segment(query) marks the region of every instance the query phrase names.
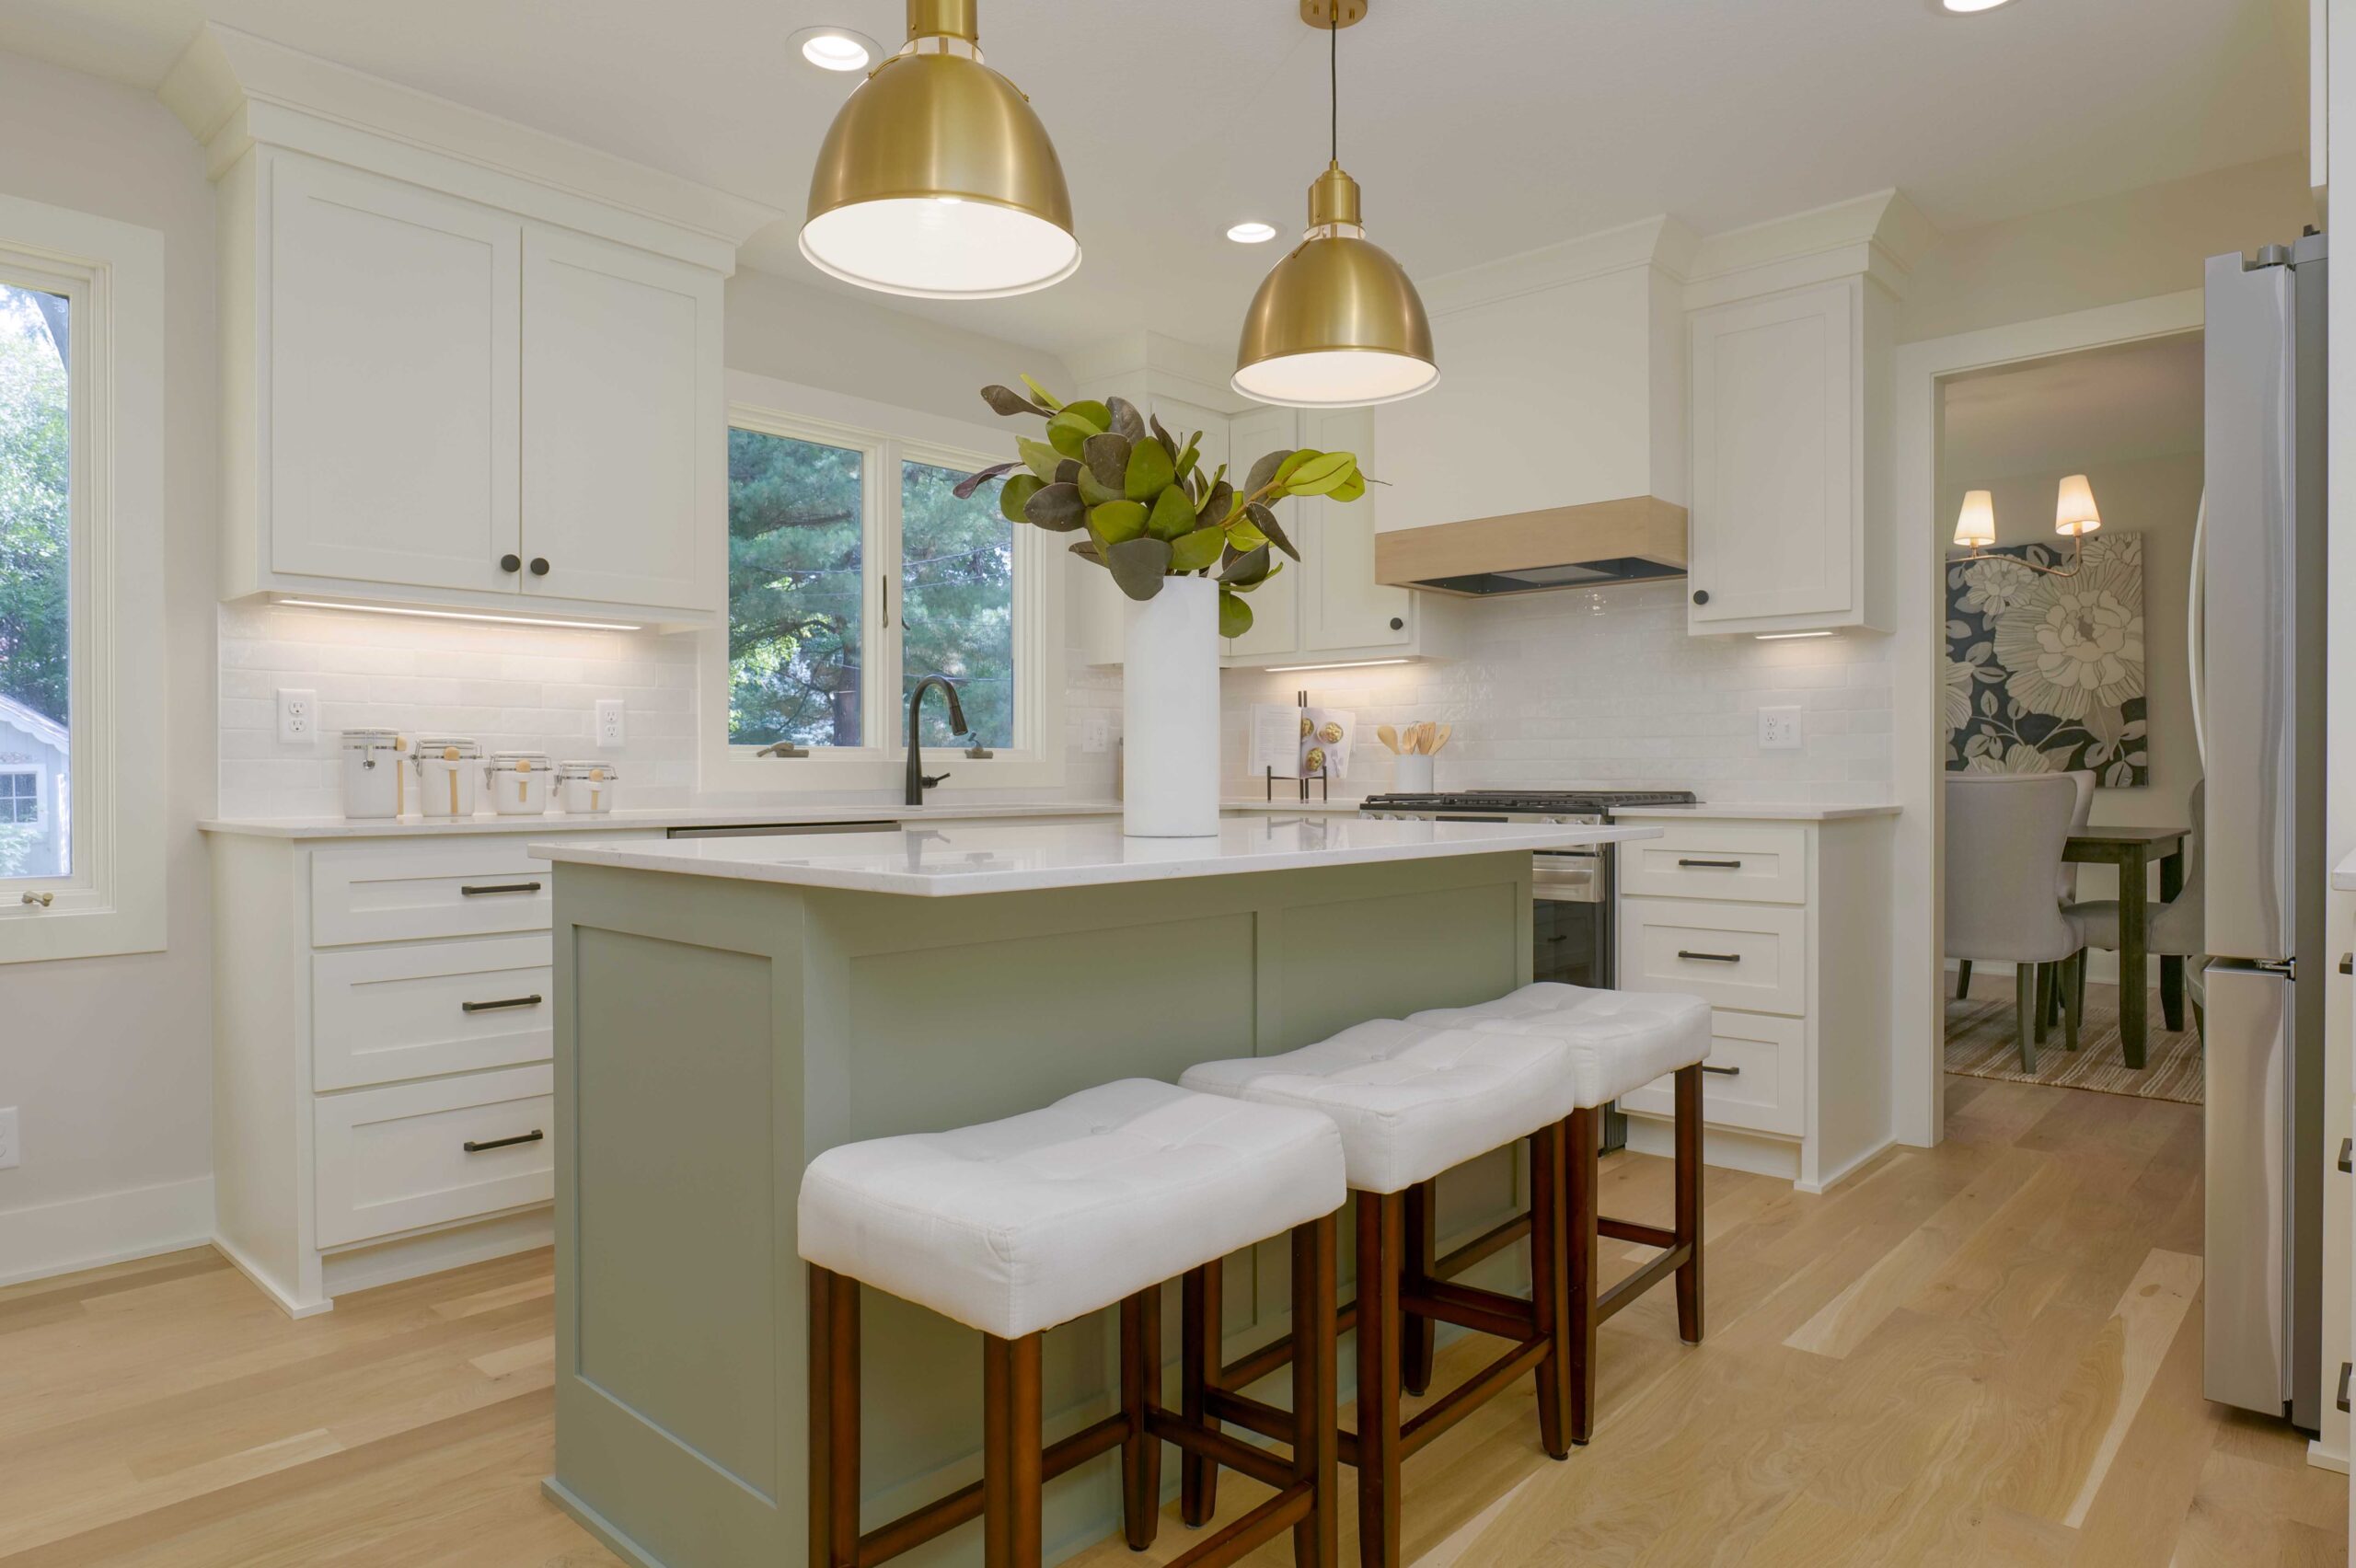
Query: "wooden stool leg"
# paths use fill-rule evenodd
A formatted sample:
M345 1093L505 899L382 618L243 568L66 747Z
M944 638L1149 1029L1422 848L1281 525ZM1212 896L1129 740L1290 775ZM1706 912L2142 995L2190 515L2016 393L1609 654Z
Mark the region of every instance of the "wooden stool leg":
M1418 1291L1430 1282L1430 1269L1436 1259L1437 1233L1437 1182L1426 1182L1407 1189L1404 1194L1404 1271L1407 1286ZM1432 1319L1407 1312L1402 1321L1402 1383L1406 1393L1421 1397L1430 1387L1435 1352L1437 1324Z
M1958 976L1955 1000L1964 1001L1969 999L1969 994L1972 963L1969 960L1959 960L1958 964Z
M1311 1514L1294 1528L1296 1568L1339 1568L1336 1409L1338 1376L1335 1324L1338 1295L1337 1218L1330 1214L1292 1231L1293 1338L1294 1475L1314 1486Z
M1400 1568L1400 1336L1399 1263L1403 1239L1403 1194L1355 1193L1357 1238L1357 1470L1360 1553L1362 1568Z
M1596 1399L1596 1373L1598 1274L1598 1189L1600 1182L1599 1110L1580 1109L1568 1119L1569 1136L1565 1158L1565 1237L1570 1284L1567 1334L1571 1356L1569 1381L1571 1402L1570 1435L1572 1443L1584 1446L1591 1436Z
M1206 1395L1222 1362L1222 1263L1216 1260L1186 1274L1182 1286L1182 1413L1189 1424L1218 1429L1206 1414ZM1189 1528L1200 1528L1210 1521L1217 1509L1218 1466L1212 1459L1186 1451L1182 1456L1182 1519Z
M1572 1359L1567 1306L1571 1287L1564 1232L1565 1172L1563 1127L1552 1123L1530 1138L1530 1251L1533 1313L1540 1329L1551 1336L1552 1349L1534 1372L1542 1447L1554 1459L1567 1458L1569 1448L1565 1434L1565 1412Z
M1034 1333L1012 1341L984 1335L984 1568L1040 1568L1042 1554L1043 1434L1041 1334Z
M813 1264L808 1269L807 1306L809 1328L809 1562L813 1568L857 1568L860 1536L859 1288L857 1281Z
M1703 1075L1699 1063L1680 1069L1675 1076L1674 1232L1679 1245L1691 1247L1689 1260L1675 1271L1675 1290L1680 1340L1689 1344L1700 1343L1703 1336Z
M1122 1462L1126 1540L1132 1551L1149 1549L1157 1537L1160 1516L1161 1439L1147 1433L1148 1412L1159 1407L1161 1397L1162 1288L1157 1285L1125 1299L1120 1308L1120 1353L1123 1406L1129 1430L1123 1441Z

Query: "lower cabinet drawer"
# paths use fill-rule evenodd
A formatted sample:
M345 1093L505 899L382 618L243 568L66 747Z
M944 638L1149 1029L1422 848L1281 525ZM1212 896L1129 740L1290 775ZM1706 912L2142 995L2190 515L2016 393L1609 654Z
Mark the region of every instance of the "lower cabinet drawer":
M553 1067L537 1066L319 1096L314 1102L318 1244L329 1248L545 1201L552 1197Z
M1712 1046L1703 1078L1704 1121L1711 1124L1798 1136L1806 1134L1805 1022L1801 1019L1714 1009ZM1674 1114L1673 1080L1666 1076L1621 1099L1623 1110L1668 1116Z
M1623 897L1620 902L1621 930L1619 982L1623 989L1692 994L1717 1006L1802 1017L1808 1009L1806 910L1798 907L1694 900Z
M547 1060L552 1052L551 937L533 936L318 952L312 960L314 1086L323 1091Z

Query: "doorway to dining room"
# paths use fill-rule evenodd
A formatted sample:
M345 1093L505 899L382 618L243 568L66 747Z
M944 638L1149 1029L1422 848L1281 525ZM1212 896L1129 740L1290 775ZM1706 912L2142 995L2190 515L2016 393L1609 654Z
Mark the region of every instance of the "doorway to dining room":
M1938 384L1935 525L1940 534L1939 729L1949 793L1940 894L1946 912L1943 1066L1947 1075L2030 1082L2192 1104L2202 1102L2199 963L2186 886L2200 773L2188 626L2202 485L2202 338L2197 329L1979 368ZM1978 806L1958 810L1954 789L1974 790ZM2047 780L1989 796L1982 785Z

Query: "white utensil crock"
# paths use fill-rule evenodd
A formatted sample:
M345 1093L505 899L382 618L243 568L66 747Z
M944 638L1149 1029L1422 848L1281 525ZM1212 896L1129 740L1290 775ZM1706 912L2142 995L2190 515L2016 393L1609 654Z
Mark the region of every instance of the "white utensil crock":
M1218 585L1208 578L1172 577L1150 601L1126 600L1126 663L1124 669L1124 832L1131 837L1214 837L1219 831L1219 720Z
M1393 786L1396 791L1403 793L1431 793L1435 787L1435 757L1429 755L1403 754L1397 756Z

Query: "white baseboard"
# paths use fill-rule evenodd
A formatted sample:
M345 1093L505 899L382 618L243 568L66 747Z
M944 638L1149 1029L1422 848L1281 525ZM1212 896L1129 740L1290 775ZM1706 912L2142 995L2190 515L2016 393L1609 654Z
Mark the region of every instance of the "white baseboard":
M332 1309L333 1301L323 1298L307 1302L275 1279L237 1245L216 1231L211 1239L211 1245L253 1285L292 1318L298 1319L322 1314Z
M1705 1124L1703 1144L1703 1164L1796 1182L1801 1170L1801 1145L1796 1140ZM1628 1113L1627 1147L1637 1152L1665 1158L1674 1155L1674 1125L1671 1121L1632 1111Z
M214 1182L207 1176L88 1196L0 1213L0 1286L209 1244L214 1228Z
M1820 1173L1819 1180L1813 1183L1804 1181L1796 1182L1796 1190L1816 1195L1829 1190L1889 1148L1897 1147L1900 1140L1892 1136L1861 1152L1836 1170Z
M515 1211L326 1254L323 1260L323 1286L329 1298L553 1244L553 1205L545 1203Z
M2343 1474L2350 1473L2350 1456L2344 1452L2326 1447L2321 1439L2311 1439L2306 1447L2306 1462L2312 1467Z

